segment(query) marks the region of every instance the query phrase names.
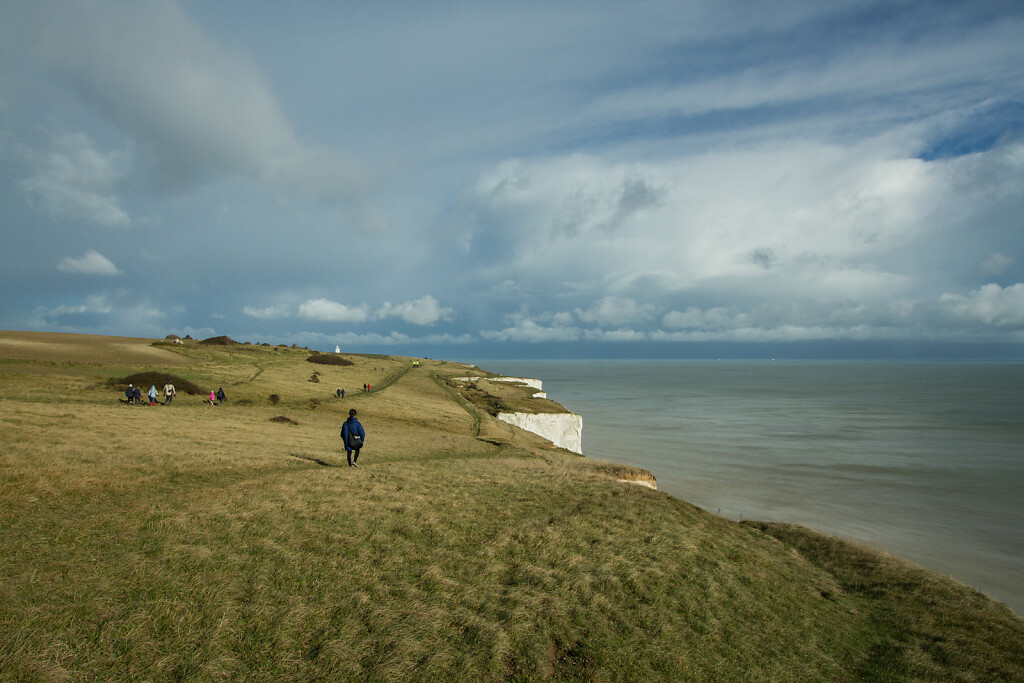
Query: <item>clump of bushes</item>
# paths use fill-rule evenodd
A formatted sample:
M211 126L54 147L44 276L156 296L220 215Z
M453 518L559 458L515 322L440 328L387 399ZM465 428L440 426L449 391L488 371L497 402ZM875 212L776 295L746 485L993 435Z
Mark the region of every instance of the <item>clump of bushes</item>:
M204 390L193 382L178 376L164 372L148 371L133 374L122 378L111 378L106 381L107 386L124 388L129 384L141 386L153 385L160 389L167 383L173 384L177 393L183 392L190 395L205 394Z
M328 365L347 366L354 365L353 361L347 359L337 354L315 354L308 357L306 361L313 363Z
M297 422L285 416L276 416L269 419L269 421L279 423L286 423L295 425L299 424Z
M275 406L280 402L281 398L279 395L275 393L276 394L271 394L269 397L270 402Z
M221 336L213 337L200 341L199 344L208 345L213 345L228 346L235 345L238 343L227 336Z

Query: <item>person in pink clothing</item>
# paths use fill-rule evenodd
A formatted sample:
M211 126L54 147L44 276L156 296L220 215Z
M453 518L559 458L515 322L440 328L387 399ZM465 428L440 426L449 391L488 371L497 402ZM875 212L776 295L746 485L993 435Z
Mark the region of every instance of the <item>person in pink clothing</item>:
M209 401L210 405L215 405L216 395L215 397L215 392L211 389L209 396Z

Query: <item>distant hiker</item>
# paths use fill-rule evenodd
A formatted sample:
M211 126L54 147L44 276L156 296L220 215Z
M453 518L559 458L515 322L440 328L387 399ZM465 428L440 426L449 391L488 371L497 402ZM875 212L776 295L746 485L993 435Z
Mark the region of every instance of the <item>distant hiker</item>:
M344 389L340 389L340 398L344 399L345 395L345 393Z
M129 384L124 394L127 404L130 405L133 403L134 397L134 388L132 384Z
M142 404L142 393L140 387L135 387L133 393L133 399L135 404L140 405Z
M215 392L211 389L209 396L209 403L211 406L216 404L215 403L216 397Z
M220 388L219 388L216 395L218 403L219 404L226 400L226 396L222 387Z
M336 397L341 398L342 394L342 389L340 388L338 388L336 392Z
M157 391L155 385L151 385L151 388L148 393L149 402L151 406L155 405L156 401Z
M357 462L361 449L365 444L365 432L361 424L356 417L356 409L350 409L348 418L341 430L341 437L345 445L349 467L358 467Z
M175 388L172 383L168 382L163 389L163 393L165 397L165 405L170 405L175 394Z

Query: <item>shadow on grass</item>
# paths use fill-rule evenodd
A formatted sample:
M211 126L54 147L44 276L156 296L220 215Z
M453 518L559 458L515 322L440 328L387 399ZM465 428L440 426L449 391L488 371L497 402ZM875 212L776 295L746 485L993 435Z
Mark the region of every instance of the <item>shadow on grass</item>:
M341 467L341 465L335 464L330 463L314 457L302 454L296 453L290 453L289 455L292 457L309 461L315 463L324 467Z

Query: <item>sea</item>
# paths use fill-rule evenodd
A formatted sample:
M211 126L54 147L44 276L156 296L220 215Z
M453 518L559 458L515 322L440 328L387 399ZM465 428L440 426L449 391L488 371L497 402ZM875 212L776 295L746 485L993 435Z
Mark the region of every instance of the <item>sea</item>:
M482 360L476 364L491 372L542 379L548 397L583 417L583 452L588 457L647 468L655 475L660 490L728 519L790 522L872 546L950 576L1003 602L1024 616L1024 363L968 362L597 360Z

